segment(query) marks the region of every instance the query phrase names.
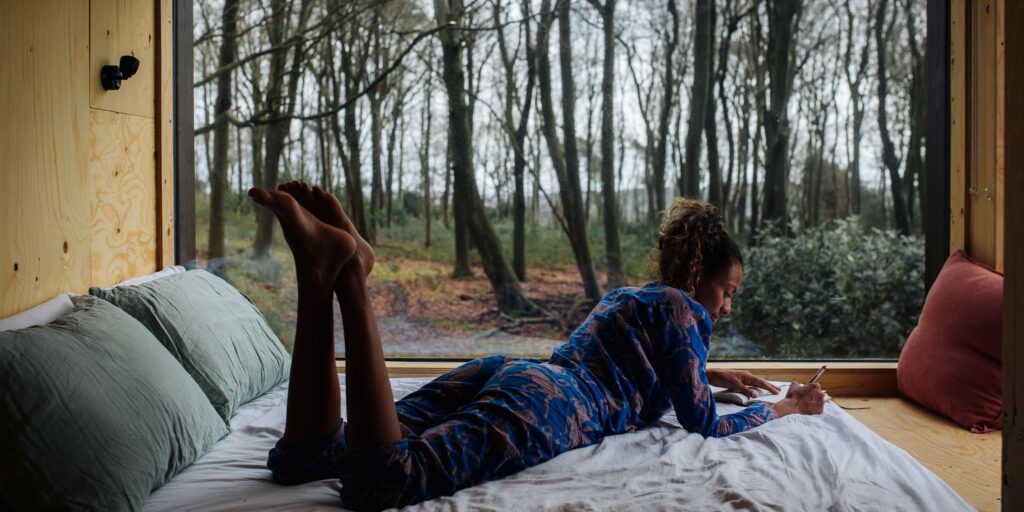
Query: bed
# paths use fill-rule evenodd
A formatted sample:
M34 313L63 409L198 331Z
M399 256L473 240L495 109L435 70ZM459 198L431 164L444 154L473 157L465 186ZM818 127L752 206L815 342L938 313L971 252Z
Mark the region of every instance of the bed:
M0 387L8 391L0 402L0 449L5 455L0 466L0 509L66 508L67 504L94 510L337 510L340 483L332 478L291 487L274 484L266 467L266 455L284 430L289 359L256 307L227 283L204 271L182 271L144 283L90 291L91 296L54 298L56 306L45 315L35 310L0 323ZM672 413L643 431L608 437L596 445L574 450L517 474L414 506L410 510L650 510L971 510L961 497L907 453L884 440L831 402L820 416L790 416L734 436L708 440L679 428ZM390 381L399 398L420 387L427 379L403 378ZM735 412L736 406L720 405L719 413Z
M720 439L704 439L679 428L671 412L656 425L638 432L608 437L599 444L567 452L550 461L517 474L411 507L407 510L525 510L546 509L579 510L667 509L680 510L973 510L948 485L899 448L878 436L831 402L820 417L789 416L744 433ZM191 510L338 510L338 481L329 479L286 488L271 482L265 456L284 430L287 383L240 407L231 420L232 433L217 443L213 449L150 496L144 507L150 511ZM391 379L396 398L400 398L429 380L420 378ZM720 414L739 410L735 405L720 404Z

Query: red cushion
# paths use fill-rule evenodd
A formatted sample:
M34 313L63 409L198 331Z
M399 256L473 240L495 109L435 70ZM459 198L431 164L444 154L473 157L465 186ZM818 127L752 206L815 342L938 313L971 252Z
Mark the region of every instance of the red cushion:
M901 394L977 433L1002 428L1002 320L1003 278L1001 274L971 260L960 250L948 258L927 296L919 322L907 341L900 355L897 372L898 387Z

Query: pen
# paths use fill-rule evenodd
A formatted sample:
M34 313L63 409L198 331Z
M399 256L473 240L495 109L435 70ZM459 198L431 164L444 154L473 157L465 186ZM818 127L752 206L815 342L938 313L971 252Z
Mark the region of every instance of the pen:
M813 383L824 373L827 368L827 364L823 364L807 382L808 385Z

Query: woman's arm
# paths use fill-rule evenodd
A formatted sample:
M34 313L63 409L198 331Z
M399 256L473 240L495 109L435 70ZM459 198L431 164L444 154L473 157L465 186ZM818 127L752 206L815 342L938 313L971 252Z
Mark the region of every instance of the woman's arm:
M737 413L722 416L718 416L705 368L711 331L711 319L702 306L677 290L666 290L663 300L652 304L652 308L647 311L647 319L653 320L655 348L652 360L659 378L667 390L680 424L689 431L699 433L705 437L721 437L746 430L762 424L776 417L776 411L768 404L757 402Z
M691 349L678 351L667 361L666 370L667 381L672 383L668 388L679 423L689 431L699 433L705 437L722 437L750 429L778 417L774 408L769 404L756 402L739 412L722 416L718 415L704 367L704 360L699 351ZM688 333L684 332L684 338L689 339Z
M772 408L776 417L782 417L791 414L819 414L823 412L825 398L825 394L818 383L808 384L804 384L792 383L787 393L786 398L772 405Z

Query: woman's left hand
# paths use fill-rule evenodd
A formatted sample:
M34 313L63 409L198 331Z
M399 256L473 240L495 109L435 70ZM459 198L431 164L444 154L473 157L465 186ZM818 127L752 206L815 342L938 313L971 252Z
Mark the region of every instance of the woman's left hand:
M761 378L754 375L747 371L724 369L707 369L706 372L709 384L716 386L739 391L749 397L753 397L757 396L757 392L752 388L755 387L767 390L773 393L780 393L780 388Z

